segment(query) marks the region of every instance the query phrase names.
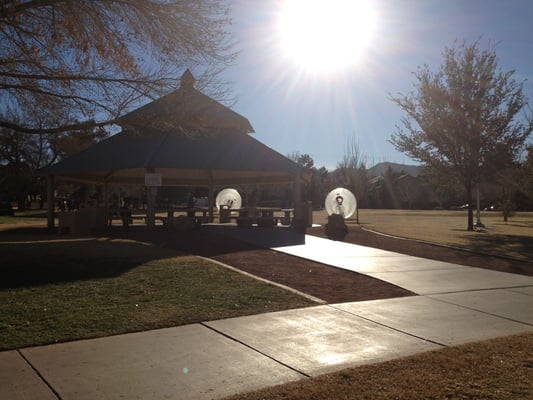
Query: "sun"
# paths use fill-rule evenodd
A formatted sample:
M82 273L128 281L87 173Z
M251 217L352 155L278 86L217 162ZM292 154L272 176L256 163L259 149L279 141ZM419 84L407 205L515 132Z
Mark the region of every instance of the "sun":
M345 69L358 61L363 50L370 45L375 32L376 20L376 13L370 0L285 0L282 5L279 21L279 30L284 54L305 70L313 72L330 72Z

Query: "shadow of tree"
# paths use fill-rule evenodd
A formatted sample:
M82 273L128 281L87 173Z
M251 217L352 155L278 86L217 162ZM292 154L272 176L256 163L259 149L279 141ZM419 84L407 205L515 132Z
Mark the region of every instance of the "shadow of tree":
M511 221L504 225L509 226L523 228L533 228L533 222L526 221L514 222L516 221Z
M519 257L526 260L533 260L533 236L513 235L493 234L481 234L467 237L468 244L465 246L475 251L494 254L500 254L515 258Z

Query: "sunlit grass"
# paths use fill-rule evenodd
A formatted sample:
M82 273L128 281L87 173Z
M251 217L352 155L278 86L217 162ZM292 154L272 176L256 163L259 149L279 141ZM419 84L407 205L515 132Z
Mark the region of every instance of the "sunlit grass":
M384 210L363 209L359 211L359 222L362 227L386 234L453 246L467 249L480 250L497 254L528 260L533 259L533 212L516 212L505 224L501 212L493 211L487 211L481 212L480 219L485 228L474 231L467 231L467 212L463 210L451 211L403 210ZM314 223L324 224L327 222L327 214L323 211L314 211ZM348 225L355 224L355 215L348 221ZM474 223L477 218L474 214Z
M15 211L15 216L0 216L0 229L4 229L8 227L8 224L10 227L15 225L22 226L46 226L47 221L46 216L46 211L42 210L29 210L25 211Z

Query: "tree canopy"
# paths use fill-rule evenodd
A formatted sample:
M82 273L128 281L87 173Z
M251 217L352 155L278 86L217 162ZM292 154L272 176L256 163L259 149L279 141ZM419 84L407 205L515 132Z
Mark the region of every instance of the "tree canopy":
M391 138L391 143L399 150L427 166L435 173L457 178L463 185L469 206L468 221L468 230L473 230L472 195L473 187L486 177L510 165L520 157L526 141L533 129L533 120L525 111L528 101L523 92L523 83L513 79L514 71L503 71L499 68L495 48L480 49L478 41L471 44L464 43L445 49L443 56L444 61L437 72L431 71L429 66L420 67L415 73L415 91L408 94L390 97L406 114L396 132Z
M6 0L0 6L0 127L23 133L45 134L92 128L110 123L125 111L148 98L155 98L178 86L178 78L185 68L192 68L201 81L215 92L224 90L218 77L220 72L232 62L235 56L227 29L229 22L227 2L218 0L93 0L89 1L31 0Z

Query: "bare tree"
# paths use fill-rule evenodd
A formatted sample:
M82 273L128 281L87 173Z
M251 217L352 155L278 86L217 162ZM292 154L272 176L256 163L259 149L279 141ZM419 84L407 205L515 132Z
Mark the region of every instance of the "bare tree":
M5 0L0 6L0 126L20 133L51 134L102 126L114 121L118 116L147 98L158 97L178 85L178 78L185 68L191 68L201 81L213 91L224 94L225 88L219 78L220 72L232 62L235 56L227 29L229 22L227 1L221 0L74 0L70 1L50 0ZM35 113L52 116L44 125L34 118Z
M307 201L311 201L316 206L322 206L325 198L325 185L328 175L328 170L324 167L317 168L314 164L314 160L309 154L305 153L303 154L298 151L286 155L287 157L307 169L311 171L311 177L310 181L304 184L303 191L303 198Z
M337 165L337 169L345 186L353 192L357 200L356 215L356 220L359 221L359 211L360 205L364 203L368 189L369 180L366 165L366 158L361 149L359 143L354 135L347 140L343 158Z
M96 128L80 131L73 131L49 134L24 134L5 128L0 127L0 164L3 168L0 174L0 197L17 200L19 209L24 209L28 195L32 192L43 193L44 189L38 180L35 174L38 169L51 164L59 160L76 153L106 137L107 133L104 129Z
M402 121L404 130L399 127L397 133L392 136L391 141L398 150L421 162L439 175L458 178L464 187L468 206L468 230L473 230L473 190L481 181L482 177L487 177L513 163L520 155L527 138L533 130L532 116L521 114L528 102L523 92L523 85L512 78L514 71L503 72L498 67L495 49L479 50L477 41L469 46L465 43L454 48L445 48L444 63L435 74L426 66L419 68L414 75L416 92L391 98L407 115Z

